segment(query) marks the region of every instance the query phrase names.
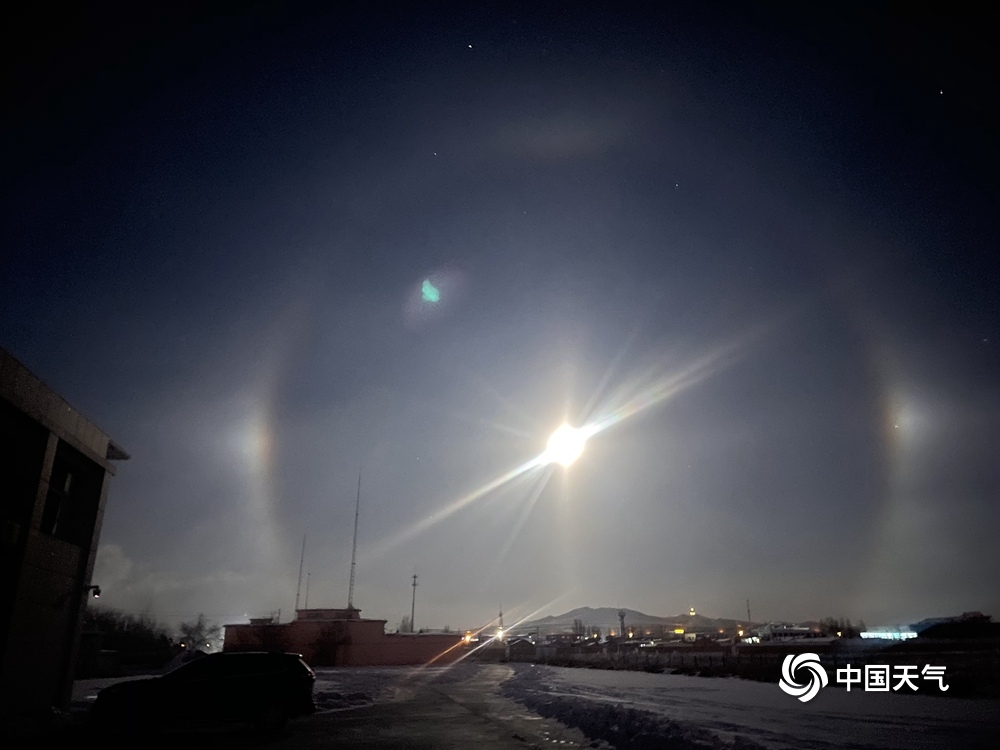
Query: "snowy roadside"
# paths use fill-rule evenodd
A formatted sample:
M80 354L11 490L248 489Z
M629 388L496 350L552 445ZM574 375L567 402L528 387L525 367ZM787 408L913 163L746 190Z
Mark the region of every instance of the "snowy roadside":
M680 750L718 748L746 750L824 750L893 748L923 750L942 748L993 748L1000 733L1000 701L827 690L805 705L781 692L777 685L736 679L708 678L638 672L516 665L515 676L502 686L503 693L543 715L580 729L590 738L602 739L619 748L641 749L660 747Z
M314 699L318 713L340 711L393 700L401 690L418 682L439 677L444 668L388 667L335 668L317 667L314 691Z

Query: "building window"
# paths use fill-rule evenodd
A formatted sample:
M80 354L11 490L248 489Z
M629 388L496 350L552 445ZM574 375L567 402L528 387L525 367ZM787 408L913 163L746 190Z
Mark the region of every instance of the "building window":
M86 547L92 539L99 504L104 471L100 466L61 440L57 448L42 520L41 531L76 545Z

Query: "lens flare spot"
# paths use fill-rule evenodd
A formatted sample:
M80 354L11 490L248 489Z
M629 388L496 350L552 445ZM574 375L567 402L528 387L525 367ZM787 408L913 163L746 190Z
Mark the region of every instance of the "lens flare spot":
M439 268L421 277L417 277L409 288L403 308L404 319L408 328L418 330L440 322L460 309L468 283L468 275L460 267L447 265Z
M425 302L436 303L440 301L440 291L429 279L425 279L422 284L421 293L422 298Z

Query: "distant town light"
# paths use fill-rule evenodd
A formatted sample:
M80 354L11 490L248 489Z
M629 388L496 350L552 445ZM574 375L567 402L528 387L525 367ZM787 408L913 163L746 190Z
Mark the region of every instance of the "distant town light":
M860 633L861 638L866 639L904 640L916 638L918 634L912 631L865 631Z

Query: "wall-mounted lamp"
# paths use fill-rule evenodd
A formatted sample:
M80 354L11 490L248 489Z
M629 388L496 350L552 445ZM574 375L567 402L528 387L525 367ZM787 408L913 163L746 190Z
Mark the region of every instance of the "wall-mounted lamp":
M53 610L58 610L63 607L67 606L74 594L74 589L70 589L61 595L55 598L52 605ZM101 590L99 585L88 585L83 588L84 598L81 602L81 607L84 603L92 590L95 599L100 598L101 594Z

